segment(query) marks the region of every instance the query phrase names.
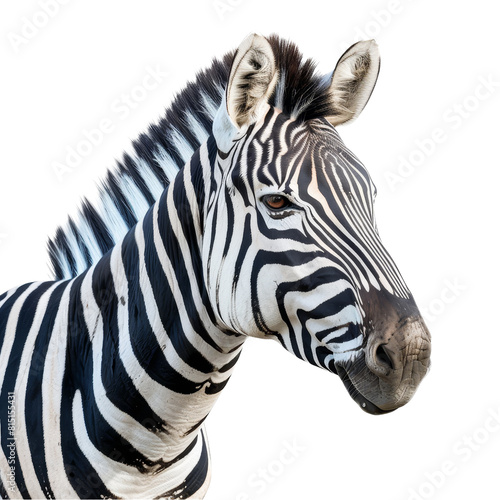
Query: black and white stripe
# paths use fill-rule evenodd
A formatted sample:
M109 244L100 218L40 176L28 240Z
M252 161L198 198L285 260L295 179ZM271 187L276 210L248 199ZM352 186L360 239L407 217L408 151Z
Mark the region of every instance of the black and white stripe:
M184 233L195 218L186 211L171 215L177 201L183 202L194 193L194 187L188 182L189 164L182 178L177 179L125 238L92 267L72 280L32 284L5 295L0 308L2 348L2 397L15 393L16 417L15 495L8 494L6 469L2 467L2 482L8 496L27 495L33 498L49 497L62 498L111 496L184 498L204 492L209 478L208 457L202 424L232 372L243 342L239 335L228 335L216 327L199 278L200 254L196 252L198 232ZM9 437L2 433L3 459L9 457Z

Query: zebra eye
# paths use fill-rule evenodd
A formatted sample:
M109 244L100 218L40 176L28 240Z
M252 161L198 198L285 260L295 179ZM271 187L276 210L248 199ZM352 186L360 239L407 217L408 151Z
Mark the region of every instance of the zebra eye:
M289 206L291 203L285 196L279 195L268 195L263 197L263 201L267 207L273 210L281 210Z

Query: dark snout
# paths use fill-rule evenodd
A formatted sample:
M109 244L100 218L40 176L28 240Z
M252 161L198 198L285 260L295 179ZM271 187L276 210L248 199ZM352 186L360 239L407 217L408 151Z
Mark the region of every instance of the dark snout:
M421 317L411 316L400 320L394 328L389 328L384 331L374 331L369 334L365 354L365 360L366 368L369 374L365 383L361 383L361 390L380 410L393 410L406 404L411 398L430 367L430 335ZM370 380L377 382L378 388L375 383L370 384Z
M365 341L364 356L360 356L352 363L340 368L339 373L352 396L365 411L376 414L392 411L404 405L411 399L430 366L431 341L429 332L412 298L398 298L383 292L378 292L363 295Z

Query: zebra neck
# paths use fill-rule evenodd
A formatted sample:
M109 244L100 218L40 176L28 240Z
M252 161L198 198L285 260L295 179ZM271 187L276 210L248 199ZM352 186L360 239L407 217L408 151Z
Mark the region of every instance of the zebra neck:
M153 472L184 455L198 437L203 422L229 378L240 353L244 337L227 335L215 326L202 279L199 233L195 215L196 205L187 185L180 179L169 187L141 221L126 236L123 241L101 260L82 282L81 297L87 325L94 325L93 352L93 384L103 385L104 395L112 404L94 406L102 416L102 427L112 427L112 432L104 432L96 418L96 429L87 429L99 441L100 451L109 456L116 452L117 442L125 440L137 452L126 455L135 459L131 463L140 464Z

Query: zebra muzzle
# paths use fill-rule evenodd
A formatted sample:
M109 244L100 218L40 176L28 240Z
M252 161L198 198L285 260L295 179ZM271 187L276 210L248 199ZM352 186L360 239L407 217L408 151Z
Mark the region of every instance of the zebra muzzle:
M429 369L430 363L430 337L426 327L420 318L411 317L399 322L395 328L383 331L374 331L369 334L364 348L356 359L346 364L336 364L337 371L351 396L364 411L373 414L380 414L392 411L406 404L413 396L417 388Z

